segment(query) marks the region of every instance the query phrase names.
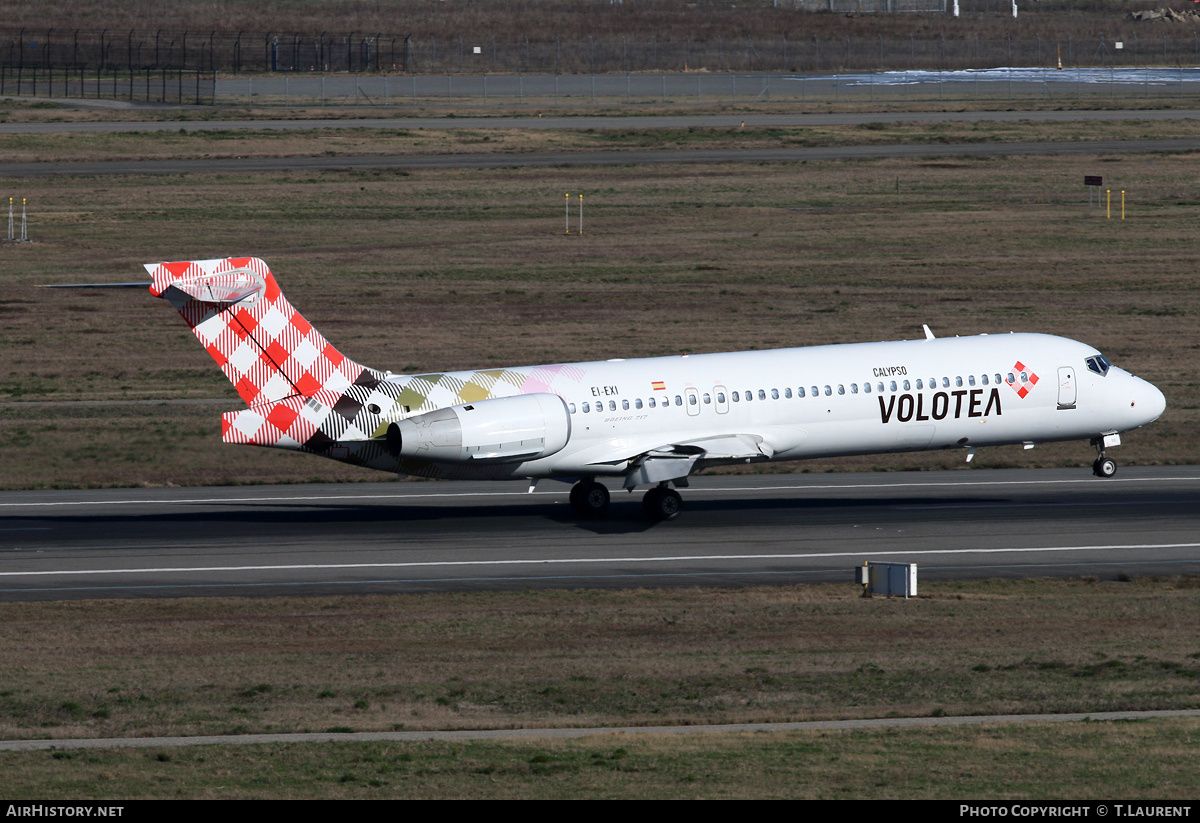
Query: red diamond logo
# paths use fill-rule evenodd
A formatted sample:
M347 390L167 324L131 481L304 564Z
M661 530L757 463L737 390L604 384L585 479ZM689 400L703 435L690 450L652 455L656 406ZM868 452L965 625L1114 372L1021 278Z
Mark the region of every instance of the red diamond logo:
M1030 393L1031 387L1037 384L1039 377L1033 372L1026 373L1027 366L1020 361L1016 361L1013 366L1013 375L1011 380L1006 381L1016 392L1022 400Z

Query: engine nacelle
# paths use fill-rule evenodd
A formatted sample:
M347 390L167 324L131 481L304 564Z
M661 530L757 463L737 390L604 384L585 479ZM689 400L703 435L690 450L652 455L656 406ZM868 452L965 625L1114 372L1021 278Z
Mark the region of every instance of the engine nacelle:
M511 462L533 460L551 455L561 450L569 441L571 426L570 413L561 397L546 392L485 400L449 407L407 418L390 424L386 436L387 449L393 456L459 463L476 461Z

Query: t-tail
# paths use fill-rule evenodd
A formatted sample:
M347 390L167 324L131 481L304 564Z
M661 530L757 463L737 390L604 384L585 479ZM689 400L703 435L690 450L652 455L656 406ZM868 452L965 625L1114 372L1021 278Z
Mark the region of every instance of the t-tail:
M331 431L331 419L351 425L364 405L364 398L382 382L383 374L354 362L331 345L284 297L267 265L257 257L157 263L145 264L152 278L149 292L172 303L249 407L222 416L222 434L224 442L324 451L340 432Z

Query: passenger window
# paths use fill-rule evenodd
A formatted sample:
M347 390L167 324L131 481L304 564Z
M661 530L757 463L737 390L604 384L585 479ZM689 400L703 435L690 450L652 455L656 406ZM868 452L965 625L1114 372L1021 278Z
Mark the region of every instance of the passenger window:
M969 375L968 378L968 385L973 386L976 384L975 377L974 375Z
M987 374L985 374L981 376L981 381L982 385L986 385L985 386L989 384L989 379Z
M704 392L703 397L703 402L707 405L711 404L711 399L710 394Z
M735 391L731 393L733 402L740 402L739 392Z
M818 397L819 395L819 389L816 385L811 387L811 392L813 397Z
M677 395L675 397L675 405L677 406L681 406L683 405L682 398L681 396Z
M858 384L855 383L850 385L850 389L852 394L857 394L858 392Z
M792 391L789 386L789 388L785 388L784 392L784 396L787 400L792 398Z
M764 390L760 389L759 391L758 389L758 399L761 400L765 400L766 398L766 394Z
M896 381L890 381L889 385L890 391L894 392L898 390L898 387Z
M652 397L647 400L648 408L656 408L656 399Z
M722 392L717 392L717 400L718 404L725 404L726 400L726 395Z
M589 402L584 402L582 405L582 410L584 413L588 413L591 411Z
M698 404L697 400L697 396L694 394L688 394L688 404L694 406Z
M947 377L943 377L942 380L942 387L945 388L949 388L950 384L949 378Z
M911 389L911 385L910 381L904 379L903 383L903 387L905 391L910 391Z
M635 408L639 410L643 408L643 402L640 398L636 398L634 402Z
M871 385L868 381L863 384L863 389L864 393L871 393L872 389Z
M575 414L576 412L576 406L574 403L570 403L569 406L569 410L571 414Z
M771 392L772 399L777 400L779 399L779 394L778 390L773 388Z
M885 390L883 382L878 382L877 385L877 391L881 393ZM893 389L894 391L894 386Z
M994 375L994 381L997 385L1003 382L1002 380L1002 376L998 373Z
M845 395L845 388L843 384L839 384L837 389L839 395Z
M612 411L616 411L616 402L614 401L609 401L609 410Z
M916 389L919 390L923 389L923 382L921 379L917 379L916 382Z
M630 408L628 399L623 399L622 402L622 408L623 410L627 410Z
M797 397L804 398L806 394L805 388L801 386L797 390Z
M825 385L824 390L825 396L831 396L832 394L832 389L830 385Z
M955 385L958 387L962 387L963 383L962 377L960 376L956 376L955 381Z
M1015 383L1015 378L1013 374L1014 373L1008 373L1007 378L1007 383L1011 385Z
M1020 375L1021 383L1028 382L1028 376L1027 372L1021 372Z

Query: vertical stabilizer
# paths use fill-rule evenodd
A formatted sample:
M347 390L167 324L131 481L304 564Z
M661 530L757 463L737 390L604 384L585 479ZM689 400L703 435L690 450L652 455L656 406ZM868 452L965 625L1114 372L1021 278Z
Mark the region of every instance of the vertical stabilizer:
M288 398L318 398L331 407L341 393L361 379L374 384L380 377L342 354L302 317L284 297L267 265L258 258L232 258L145 264L152 277L150 292L169 301L178 311L249 407L278 402Z

